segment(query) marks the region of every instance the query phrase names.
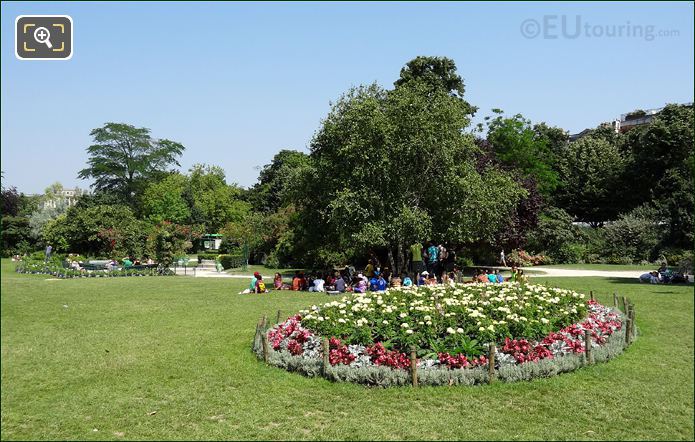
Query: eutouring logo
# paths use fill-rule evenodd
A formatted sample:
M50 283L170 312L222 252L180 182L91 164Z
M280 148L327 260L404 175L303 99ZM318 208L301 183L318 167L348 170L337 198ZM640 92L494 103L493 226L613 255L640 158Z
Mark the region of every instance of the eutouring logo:
M594 24L584 20L581 15L570 16L564 15L545 15L539 19L528 18L520 23L520 31L522 36L528 39L567 39L590 38L636 38L650 41L662 37L680 37L680 32L675 29L656 29L655 25L643 24L634 24L629 21L618 24Z

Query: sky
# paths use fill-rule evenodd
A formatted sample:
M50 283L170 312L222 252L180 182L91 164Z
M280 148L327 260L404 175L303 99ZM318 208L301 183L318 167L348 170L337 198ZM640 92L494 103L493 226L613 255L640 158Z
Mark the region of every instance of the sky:
M578 3L207 3L203 2L103 3L3 2L1 8L1 165L5 186L15 186L24 193L40 193L53 182L85 188L91 183L77 179L77 172L85 166L91 130L108 122L121 122L151 129L153 137L180 141L186 148L179 168L185 172L195 163L218 164L225 169L228 181L252 187L260 170L281 148L307 151L312 137L335 100L352 86L375 82L390 89L404 64L418 55L446 56L454 60L466 86L465 98L478 108L477 122L495 108L577 132L633 110L693 101L694 68L693 6L692 2ZM14 56L14 23L18 14L71 15L74 28L74 56L68 61L20 61Z

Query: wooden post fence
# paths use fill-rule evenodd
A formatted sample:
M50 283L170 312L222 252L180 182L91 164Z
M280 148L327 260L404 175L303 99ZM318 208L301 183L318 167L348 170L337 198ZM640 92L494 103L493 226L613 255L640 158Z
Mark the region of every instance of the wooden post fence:
M590 293L590 297L591 301L594 301L595 300L593 290L591 290Z
M613 296L613 306L617 308L618 304L618 298L616 293L614 291Z
M489 343L488 356L488 384L493 384L495 377L495 358L496 348L494 342Z
M410 368L412 381L412 385L413 387L417 387L418 386L417 363L416 351L415 346L411 346L410 351Z
M629 317L630 317L630 327L629 331L630 337L630 342L634 341L635 335L635 309L634 305L631 305Z
M268 364L269 358L269 347L268 336L267 331L263 331L262 336L262 342L263 352L264 362Z
M629 345L630 341L630 340L631 319L629 315L630 314L626 315L626 320L624 324L623 324L625 332L625 336L624 343L625 341L625 346Z
M276 320L276 324L279 324L280 322L281 314L281 310L278 310L277 313Z
M588 365L593 364L592 346L592 342L591 331L589 330L585 330L584 333L585 348L585 352L586 364Z
M324 377L325 377L327 372L330 365L330 361L329 357L330 355L329 342L328 338L324 337L322 342L323 358L323 362L322 369Z
M624 296L622 296L622 309L625 314L627 314L627 308L628 302L627 304L626 297Z

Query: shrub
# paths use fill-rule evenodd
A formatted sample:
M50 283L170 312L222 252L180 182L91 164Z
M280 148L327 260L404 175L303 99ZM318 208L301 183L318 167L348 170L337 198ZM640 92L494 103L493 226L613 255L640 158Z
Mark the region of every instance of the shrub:
M278 258L275 252L271 252L267 257L264 264L265 267L271 269L276 269L280 267L280 263Z
M233 255L221 254L217 256L219 256L219 260L221 264L224 269L238 268L243 266L244 262L244 257L241 255Z
M218 253L207 252L205 253L198 253L197 256L199 262L203 260L218 260L221 255Z
M645 207L640 207L627 214L621 215L619 219L605 226L605 248L604 252L610 263L629 264L643 260L651 261L656 257L655 248L659 241L659 228L653 211Z
M583 263L586 252L586 246L582 244L578 243L564 243L556 252L553 258L559 263Z

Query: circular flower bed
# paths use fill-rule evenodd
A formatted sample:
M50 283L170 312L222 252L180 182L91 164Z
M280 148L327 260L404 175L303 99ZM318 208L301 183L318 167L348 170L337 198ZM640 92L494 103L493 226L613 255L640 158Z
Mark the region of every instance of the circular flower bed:
M383 292L350 295L303 311L268 331L269 363L310 375L322 374L333 379L380 385L399 385L407 383L411 351L416 350L418 372L423 384L472 384L486 381L488 364L487 353L492 342L496 347L495 367L501 380L511 381L549 375L571 370L583 365L585 329L591 332L592 350L597 361L606 360L622 351L624 339L621 313L592 301L585 301L585 295L569 290L528 284L504 283L500 284L463 284L394 289ZM321 367L323 355L321 337L329 338L329 374ZM262 356L262 346L256 341L254 348Z

